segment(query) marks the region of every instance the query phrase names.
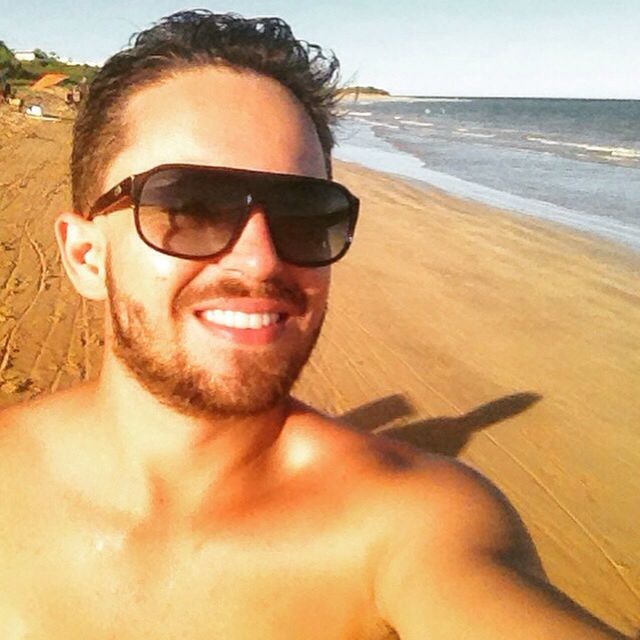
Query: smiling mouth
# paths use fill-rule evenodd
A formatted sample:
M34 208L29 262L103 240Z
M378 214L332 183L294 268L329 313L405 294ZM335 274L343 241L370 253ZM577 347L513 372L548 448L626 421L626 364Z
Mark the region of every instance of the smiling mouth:
M240 311L217 309L209 309L199 313L198 316L207 322L217 326L235 329L242 329L257 330L274 326L282 323L286 320L287 314L270 312L256 313L248 313Z

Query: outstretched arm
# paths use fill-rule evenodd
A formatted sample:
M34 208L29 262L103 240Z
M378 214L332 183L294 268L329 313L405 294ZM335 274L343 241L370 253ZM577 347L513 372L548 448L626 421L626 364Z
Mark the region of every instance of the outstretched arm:
M622 640L623 636L595 618L548 583L529 537L517 515L504 498L489 482L463 465L448 460L436 460L401 483L399 490L403 495L403 506L380 567L376 588L377 605L383 617L399 633L401 640L456 640L469 638L475 640L513 640L520 637L529 640Z

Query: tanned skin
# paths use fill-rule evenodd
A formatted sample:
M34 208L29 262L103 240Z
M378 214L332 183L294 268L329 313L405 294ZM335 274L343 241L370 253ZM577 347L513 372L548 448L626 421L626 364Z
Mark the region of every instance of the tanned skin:
M379 437L357 434L285 395L273 406L249 417L190 414L150 390L129 369L126 355L116 355L113 318L117 315L151 357L171 363L180 357L189 370L205 371L229 398L242 392L248 363L293 359L310 348L324 317L330 281L329 268L309 269L282 263L274 251L263 210L256 206L232 251L209 261L189 261L163 255L146 246L136 234L130 207L88 222L72 211L61 214L55 229L66 271L81 296L107 303L104 360L100 377L94 382L5 410L0 421L0 637L9 640L170 640L301 640L463 640L603 640L623 637L588 615L547 583L534 550L517 516L496 489L478 474L454 460L419 453ZM293 94L273 80L253 73L208 67L183 72L135 94L126 107L130 143L110 164L103 192L127 177L163 163L189 163L326 177L321 147L311 120ZM221 308L255 313L274 306L287 319L249 344L236 330L219 330L202 322L202 309ZM225 277L243 282L251 292L273 279L304 292L305 307L260 298L221 298L213 292Z

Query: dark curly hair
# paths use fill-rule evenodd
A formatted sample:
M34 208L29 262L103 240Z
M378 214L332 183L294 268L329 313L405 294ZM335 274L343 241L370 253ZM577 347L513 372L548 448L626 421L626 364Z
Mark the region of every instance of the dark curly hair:
M176 71L211 65L241 70L248 69L277 80L294 94L304 107L315 125L323 151L327 173L331 176L331 153L334 143L331 127L335 122L339 63L333 52L325 53L319 46L296 39L287 23L278 18L246 19L236 14L216 14L206 10L180 11L162 19L150 28L132 36L129 47L112 56L94 78L74 124L71 166L73 207L75 211L85 213L98 196L110 163L127 144L127 133L124 121L125 106L131 96L146 86L154 84Z

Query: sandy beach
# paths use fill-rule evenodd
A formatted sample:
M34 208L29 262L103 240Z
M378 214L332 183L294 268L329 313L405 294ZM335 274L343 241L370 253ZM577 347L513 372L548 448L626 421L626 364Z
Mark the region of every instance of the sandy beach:
M638 400L640 384L640 254L570 230L467 201L350 164L337 163L334 176L362 198L361 216L353 250L335 269L329 316L316 352L296 389L299 397L361 430L383 433L427 450L456 456L484 473L506 493L530 530L552 582L598 616L627 634L640 630L640 536L636 533L640 506L640 404ZM53 96L46 110L63 117L59 122L28 119L4 104L0 110L0 407L96 376L100 360L102 309L79 298L63 274L52 231L53 219L71 202L68 163L73 112Z

